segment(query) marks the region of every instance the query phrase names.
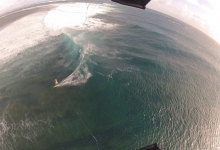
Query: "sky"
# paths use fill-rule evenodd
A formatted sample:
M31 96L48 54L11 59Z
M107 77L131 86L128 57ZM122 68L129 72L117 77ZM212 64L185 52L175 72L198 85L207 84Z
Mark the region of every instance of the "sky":
M191 25L205 33L211 37L219 43L220 43L220 1L218 0L151 0L151 1L147 6L147 8L153 9L169 15L174 17L187 23Z
M172 16L189 24L200 30L208 35L215 40L220 44L220 1L218 0L151 0L147 6L147 8L149 8L166 14ZM49 1L57 1L55 0L0 0L0 15L8 11L21 7L29 5L36 3L39 3ZM99 1L108 2L112 2L109 0L101 0ZM88 0L83 0L86 1Z

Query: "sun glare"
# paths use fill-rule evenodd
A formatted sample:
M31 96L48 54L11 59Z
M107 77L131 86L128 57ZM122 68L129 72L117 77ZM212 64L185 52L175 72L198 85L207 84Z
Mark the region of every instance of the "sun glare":
M211 11L207 14L206 18L207 24L211 35L219 44L220 42L220 20L218 19L220 15L220 10L218 9L216 9Z

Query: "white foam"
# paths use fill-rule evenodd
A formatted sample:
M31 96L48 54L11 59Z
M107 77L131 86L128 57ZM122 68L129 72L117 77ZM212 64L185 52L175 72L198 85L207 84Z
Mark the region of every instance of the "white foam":
M45 40L51 36L56 36L64 32L64 28L68 27L75 30L79 29L88 30L107 30L112 29L118 26L117 24L107 24L101 19L95 18L95 15L100 14L105 14L110 12L111 10L110 6L105 7L105 5L82 3L75 3L71 4L56 4L57 8L45 13L46 12L41 12L30 15L23 18L15 22L0 32L0 39L1 43L0 48L0 53L5 55L0 55L0 61L5 62L11 60L20 53L23 53L26 49L34 46ZM84 83L92 76L86 64L86 60L82 58L81 62L77 69L60 83L59 85L75 85ZM81 54L83 58L89 49L84 47L84 52ZM74 39L81 37L70 37Z
M92 77L92 75L89 71L89 69L86 63L86 62L90 55L95 54L97 49L94 44L88 43L90 44L84 45L84 50L79 52L81 53L81 60L77 68L67 77L60 82L57 86L57 87L68 86L73 86L83 84L87 82L90 77ZM79 41L84 37L80 35L76 37L74 38L77 38Z
M22 138L27 140L28 141L32 141L30 142L36 141L36 138L39 134L39 132L46 129L49 130L53 128L53 125L51 124L51 120L50 118L44 119L33 118L31 119L28 118L28 114L25 115L25 118L21 119L19 122L15 122L9 114L8 115L7 113L5 117L9 119L13 123L8 123L5 119L1 119L0 122L0 149L14 149L13 146L16 142L17 140Z
M101 5L97 4L77 3L73 3L75 4L63 4L56 8L48 12L44 19L44 23L45 27L50 35L52 36L56 36L62 33L62 29L66 27L76 29L98 30L103 29L111 29L117 26L117 24L108 24L104 22L100 19L94 18L93 17L98 14L104 14L108 13L112 10L109 6L107 7L106 8L104 4Z
M35 46L41 42L46 40L50 35L54 36L58 35L62 33L62 29L66 27L70 27L76 29L82 28L84 29L97 30L102 28L109 29L114 27L114 25L108 24L106 25L102 20L93 18L92 17L97 14L104 14L110 12L110 7L104 7L104 5L83 3L75 3L71 4L57 4L58 7L48 12L40 12L29 15L18 20L6 27L2 30L0 30L0 42L1 40L0 49L0 60L1 62L0 67L5 63L11 60L20 53L21 54L28 48Z
M91 4L89 5L85 3L73 3L75 4L70 4L60 5L56 9L52 10L46 15L44 19L44 23L45 27L50 35L52 36L56 36L64 32L67 35L75 41L76 43L81 44L83 38L84 38L84 34L83 33L73 37L72 37L70 33L69 35L67 30L67 33L64 28L71 28L75 30L89 30L91 31L103 29L101 30L107 30L112 29L118 26L117 24L106 24L103 20L96 18L95 19L95 15L108 13L110 10L108 5L108 9L102 5L102 7L96 4ZM89 71L88 67L86 63L86 56L94 52L91 52L95 50L98 48L95 48L93 44L85 44L83 41L83 51L81 51L81 61L80 63L73 73L72 73L58 84L57 87L66 86L72 86L82 84L87 82L87 81L92 75Z
M0 57L1 65L10 60L20 53L21 53L27 49L27 48L32 47L38 44L43 41L48 37L46 33L43 29L43 25L42 22L44 15L45 17L45 12L40 12L25 17L11 24L2 30L0 32L0 42L1 40L0 49Z

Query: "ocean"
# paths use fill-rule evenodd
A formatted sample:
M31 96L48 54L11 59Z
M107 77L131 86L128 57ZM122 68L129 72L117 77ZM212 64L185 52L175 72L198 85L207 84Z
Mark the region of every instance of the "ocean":
M220 150L220 64L220 45L198 30L178 20L150 9L142 10L111 3L96 4L80 3L58 3L30 7L7 15L0 18L0 62L0 149L5 150L101 150L134 150L155 143L163 150ZM60 83L53 89L55 78Z

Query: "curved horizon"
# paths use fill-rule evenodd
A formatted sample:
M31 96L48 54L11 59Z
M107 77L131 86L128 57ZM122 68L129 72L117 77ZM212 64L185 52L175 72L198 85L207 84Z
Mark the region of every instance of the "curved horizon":
M217 5L214 9L214 6L215 2L211 1L201 4L196 0L151 0L145 7L168 15L184 22L196 28L210 37L220 44L220 30L218 30L220 23L217 18L216 19L212 17L218 16L218 3L216 3ZM4 17L3 16L8 14L13 13L20 9L24 9L32 6L44 4L62 3L69 2L74 2L95 3L107 3L112 4L119 5L121 4L116 4L113 2L109 0L97 0L85 1L73 0L75 1L67 0L38 0L32 1L28 0L24 1L14 0L7 1L5 0L0 2L0 16ZM208 1L206 0L201 0L204 1Z

